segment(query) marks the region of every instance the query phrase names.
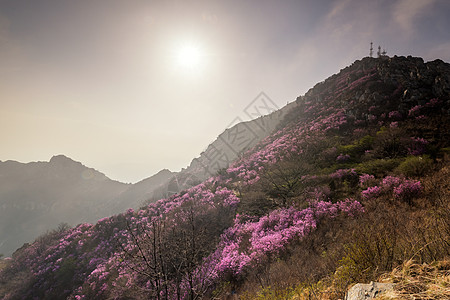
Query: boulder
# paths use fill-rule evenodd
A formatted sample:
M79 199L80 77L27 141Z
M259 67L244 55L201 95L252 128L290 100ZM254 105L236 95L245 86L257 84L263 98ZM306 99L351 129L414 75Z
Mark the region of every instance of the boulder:
M353 286L347 293L346 300L361 300L372 299L376 297L385 292L393 290L395 284L391 283L385 283L371 282L368 284L364 284L360 283Z

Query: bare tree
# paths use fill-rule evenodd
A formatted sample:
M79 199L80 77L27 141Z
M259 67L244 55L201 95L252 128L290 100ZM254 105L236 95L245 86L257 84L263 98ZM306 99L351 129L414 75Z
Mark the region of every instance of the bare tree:
M220 205L209 205L193 199L184 203L166 215L152 219L148 224L127 223L128 240L122 248L124 255L123 260L127 267L135 273L142 283L151 282L145 293L153 299L188 299L193 300L203 298L210 288L208 268L203 268L203 264L208 264L204 260L215 248L221 233L232 224L232 214L230 209Z

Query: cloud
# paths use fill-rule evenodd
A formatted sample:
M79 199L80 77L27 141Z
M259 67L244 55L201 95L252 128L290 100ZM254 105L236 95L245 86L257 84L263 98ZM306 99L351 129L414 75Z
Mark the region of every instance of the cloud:
M403 31L403 33L409 36L413 35L415 31L416 19L426 14L433 6L436 2L436 0L399 0L394 6L392 12L392 16L393 20Z
M331 19L344 13L352 4L352 0L343 0L341 1L337 1L330 11L327 15L326 19Z

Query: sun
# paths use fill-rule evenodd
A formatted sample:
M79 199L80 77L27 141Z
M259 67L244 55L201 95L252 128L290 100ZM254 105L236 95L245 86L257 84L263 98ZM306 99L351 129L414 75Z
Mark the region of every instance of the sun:
M185 44L187 45L182 45L178 50L177 57L177 61L178 65L182 67L190 70L199 68L201 63L202 63L202 52L199 46L198 46L191 44Z

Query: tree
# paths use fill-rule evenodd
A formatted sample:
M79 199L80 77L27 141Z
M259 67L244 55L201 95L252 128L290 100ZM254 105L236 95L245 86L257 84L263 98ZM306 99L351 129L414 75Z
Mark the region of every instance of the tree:
M166 214L154 217L146 222L133 221L126 224L128 239L122 246L124 263L131 272L137 285L145 288L135 292L144 297L149 297L153 299L199 299L204 298L211 288L210 281L212 269L203 266L208 263L203 260L213 251L223 230L231 226L234 210L219 201L217 194L210 193L209 196L213 195L210 201L204 201L204 195L187 193L181 196L188 200L180 204L171 203L174 205L179 205ZM204 194L212 191L203 189Z

